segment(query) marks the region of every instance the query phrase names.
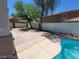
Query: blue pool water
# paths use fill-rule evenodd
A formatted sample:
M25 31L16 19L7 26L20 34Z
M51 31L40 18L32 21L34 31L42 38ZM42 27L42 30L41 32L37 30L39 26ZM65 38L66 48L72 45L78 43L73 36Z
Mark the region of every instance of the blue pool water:
M61 41L61 48L62 46L61 51L54 59L79 59L79 41L77 40L64 39Z

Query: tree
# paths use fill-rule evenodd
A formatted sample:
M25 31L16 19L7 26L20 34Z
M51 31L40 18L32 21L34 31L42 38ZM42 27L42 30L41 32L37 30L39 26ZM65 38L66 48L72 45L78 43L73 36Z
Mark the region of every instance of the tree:
M30 26L32 29L31 20L28 16L25 11L24 5L22 1L16 1L14 5L14 9L15 8L17 12L17 16L23 18L24 20L28 20L27 21L30 25Z
M33 21L37 21L37 20L40 16L40 12L39 8L35 5L31 4L26 4L25 7L25 11L29 16L29 17L33 19Z
M34 0L36 5L40 8L41 12L40 23L39 24L39 28L41 31L42 27L42 16L44 16L48 14L48 11L53 11L54 10L56 6L59 1L57 0Z
M22 13L24 13L24 5L22 1L16 1L14 5L14 9L15 8L17 12Z
M35 21L38 17L39 19L40 13L40 12L37 6L36 6L32 4L33 5L29 4L23 4L23 2L21 1L17 1L14 5L14 7L16 10L17 11L16 16L19 17L20 17L27 20L27 21L30 25L32 29L32 27L31 23L34 19Z

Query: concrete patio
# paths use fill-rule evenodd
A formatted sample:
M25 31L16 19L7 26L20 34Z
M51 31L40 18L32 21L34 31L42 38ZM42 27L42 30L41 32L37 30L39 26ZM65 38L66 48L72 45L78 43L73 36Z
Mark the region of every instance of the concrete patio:
M15 47L17 52L18 58L19 59L53 59L53 57L54 57L59 53L61 49L60 42L58 41L55 42L54 40L56 40L52 37L51 37L52 39L52 40L49 38L45 36L51 36L50 34L51 33L39 31L33 30L24 30L16 28L17 29L12 29L12 31L11 31L15 40L14 41Z

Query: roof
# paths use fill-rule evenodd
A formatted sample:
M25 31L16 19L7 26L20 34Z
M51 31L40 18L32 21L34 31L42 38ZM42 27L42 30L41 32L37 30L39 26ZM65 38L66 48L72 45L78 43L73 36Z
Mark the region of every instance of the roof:
M15 19L15 16L10 16L9 19Z
M50 15L46 16L47 17L57 15L68 13L72 13L79 12L79 9L75 9L77 10L73 10L61 12Z
M43 17L43 22L45 23L58 22L73 22L71 21L75 22L79 22L79 9L75 10L67 11L63 12L54 14L47 16Z

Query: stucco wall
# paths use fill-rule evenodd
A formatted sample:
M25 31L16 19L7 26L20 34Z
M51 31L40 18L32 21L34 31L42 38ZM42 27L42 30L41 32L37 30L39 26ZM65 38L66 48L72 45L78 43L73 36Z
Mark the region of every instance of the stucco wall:
M7 10L7 0L0 0L0 36L2 36L10 34L9 25L8 15Z
M79 35L79 23L44 23L43 22L42 29L47 30L53 32L68 33L71 34Z
M32 27L35 29L39 29L39 23L37 21L36 23L32 23Z

